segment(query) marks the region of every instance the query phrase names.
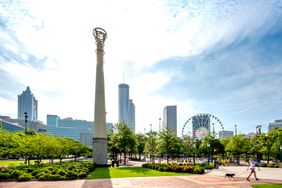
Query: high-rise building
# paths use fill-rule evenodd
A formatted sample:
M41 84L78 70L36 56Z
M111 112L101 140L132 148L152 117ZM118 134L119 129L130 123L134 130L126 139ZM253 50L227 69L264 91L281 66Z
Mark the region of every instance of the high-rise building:
M135 106L132 99L129 99L129 85L122 83L124 84L119 84L119 91L118 102L119 122L122 122L126 123L129 128L134 132L135 132Z
M176 105L172 105L174 106L166 106L163 111L163 129L170 129L177 134L177 109Z
M128 123L129 129L130 127L132 131L135 132L135 106L132 100L133 99L129 99L128 114Z
M18 95L18 119L25 119L25 111L27 114L27 120L36 121L38 118L38 102L35 98L33 94L32 94L29 85L26 90L20 95Z
M118 109L119 115L119 122L125 122L127 123L128 110L129 102L128 103L129 99L129 86L126 84L119 84L119 88L118 103L119 101L118 105L119 111Z
M223 131L219 131L218 133L218 137L221 138L229 138L233 136L233 131L229 131L225 130Z
M276 128L282 128L282 119L278 119L280 120L275 120L274 122L270 122L268 126L268 131L272 131Z
M48 134L55 135L63 137L71 138L75 140L80 140L83 144L92 145L92 141L91 144L89 142L89 140L92 140L93 136L93 125L95 125L95 122L91 121L81 120L77 120L70 117L61 119L59 116L55 115L49 115L48 113L47 118L47 125L46 129ZM113 127L113 123L105 123L106 131L107 131ZM88 136L87 137L87 138L84 137Z

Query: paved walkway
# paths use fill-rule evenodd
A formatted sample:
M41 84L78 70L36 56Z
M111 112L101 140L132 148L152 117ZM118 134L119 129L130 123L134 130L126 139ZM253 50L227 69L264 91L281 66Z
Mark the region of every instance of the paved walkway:
M42 182L37 181L23 182L0 182L0 188L94 188L127 188L131 187L138 188L204 188L251 188L251 184L272 183L282 183L282 168L261 168L261 171L258 171L258 175L259 181L254 180L252 177L250 182L245 180L248 173L246 170L246 167L220 167L219 169L215 169L208 172L204 175L182 176L157 177L135 178L117 178L111 179L89 180L58 181ZM235 180L225 179L224 177L225 173L232 173L236 173Z

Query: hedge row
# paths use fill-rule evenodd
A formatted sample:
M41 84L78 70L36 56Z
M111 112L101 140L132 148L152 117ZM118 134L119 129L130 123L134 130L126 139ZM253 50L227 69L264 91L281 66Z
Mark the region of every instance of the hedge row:
M21 181L38 180L42 181L63 180L69 180L74 179L85 178L90 172L94 170L94 166L92 162L65 162L61 163L49 164L31 165L29 166L25 165L19 166L14 166L6 168L2 167L0 169L0 180L7 180L9 179Z
M277 163L269 163L269 164L262 162L256 163L257 166L262 167L268 167L275 168L279 168L279 164Z
M204 172L204 168L203 168L198 165L192 166L194 165L183 164L171 163L173 164L159 163L145 163L147 164L142 164L142 167L153 169L160 171L171 172L181 172L186 173L199 174L203 174Z

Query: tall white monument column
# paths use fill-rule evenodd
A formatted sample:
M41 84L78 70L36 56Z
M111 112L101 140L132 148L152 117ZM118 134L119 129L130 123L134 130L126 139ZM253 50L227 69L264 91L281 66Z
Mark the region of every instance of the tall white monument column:
M94 120L93 139L93 163L97 164L98 165L107 165L107 146L106 125L106 121L105 100L104 77L103 64L104 48L103 50L105 39L106 41L107 35L107 34L105 30L101 28L94 28L93 33L93 34L95 38L97 47L96 52L97 58L96 71L96 75L95 98Z

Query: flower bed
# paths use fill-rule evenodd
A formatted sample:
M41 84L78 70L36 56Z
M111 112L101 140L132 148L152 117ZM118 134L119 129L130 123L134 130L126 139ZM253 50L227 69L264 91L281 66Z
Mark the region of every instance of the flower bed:
M204 168L200 167L199 165L181 164L174 163L170 164L160 163L146 163L141 166L143 167L153 169L160 171L171 172L179 172L186 173L199 174L203 174L204 172Z

